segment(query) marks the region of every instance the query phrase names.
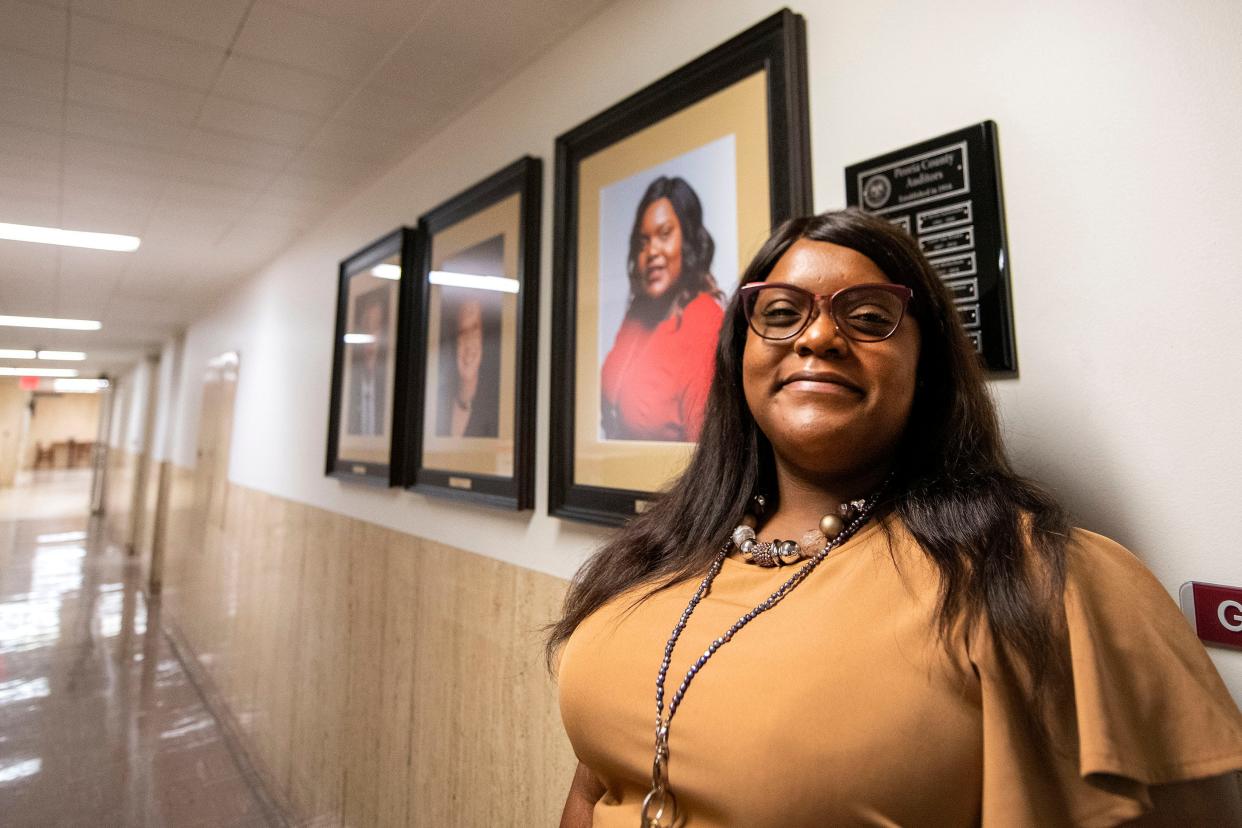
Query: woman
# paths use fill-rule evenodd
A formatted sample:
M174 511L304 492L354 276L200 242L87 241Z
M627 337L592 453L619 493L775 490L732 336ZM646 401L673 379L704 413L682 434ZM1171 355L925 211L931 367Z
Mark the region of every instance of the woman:
M638 206L631 233L627 265L630 293L628 310L601 371L602 427L606 439L697 441L711 378L711 359L723 313L721 306L725 299L710 273L715 244L704 226L700 201L688 182L678 177L659 177L649 185Z
M787 223L768 241L747 270L721 332L707 418L689 469L662 499L626 527L578 573L548 646L560 655L561 713L580 762L561 825L814 826L861 825L1028 826L1143 824L1238 824L1242 817L1235 770L1242 768L1242 718L1203 650L1160 585L1128 552L1105 538L1070 527L1057 501L1009 467L982 373L941 283L910 237L875 216L847 210Z
M486 291L443 288L443 321L440 339L440 386L438 398L437 436L497 438L499 422L499 390L500 308L499 295Z

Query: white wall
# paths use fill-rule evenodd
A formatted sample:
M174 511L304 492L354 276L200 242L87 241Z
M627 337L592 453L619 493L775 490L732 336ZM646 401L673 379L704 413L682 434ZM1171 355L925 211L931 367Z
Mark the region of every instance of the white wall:
M143 450L149 397L152 391L152 385L155 378L155 373L150 362L143 359L122 380L123 390L127 398L124 420L120 425L123 434L121 446L125 451L135 455L141 454Z
M1233 505L1242 499L1242 444L1236 436L1242 377L1238 369L1236 263L1242 260L1242 141L1242 4L1232 1L1165 2L846 2L805 0L797 8L808 20L815 207L826 210L844 204L844 165L991 117L1000 128L1021 378L993 383L1019 467L1055 486L1083 525L1115 537L1144 558L1171 592L1185 579L1242 583L1233 534ZM553 144L555 136L776 10L772 2L622 0L599 15L346 204L187 332L171 460L192 466L203 366L217 352L240 350L241 374L230 473L235 482L559 575L570 574L604 533L546 517ZM336 265L346 254L420 214L526 152L545 159L537 509L523 516L344 484L323 477ZM1242 699L1242 652L1213 655L1237 698Z
M152 458L158 461L170 460L174 434L176 413L175 404L178 396L183 364L184 336L178 336L164 344L159 355L157 381L157 399L152 448Z

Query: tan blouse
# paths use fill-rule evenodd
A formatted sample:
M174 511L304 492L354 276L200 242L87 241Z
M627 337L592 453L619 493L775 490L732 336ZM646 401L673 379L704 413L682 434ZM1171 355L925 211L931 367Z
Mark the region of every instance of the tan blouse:
M1073 676L1049 745L1030 728L1018 682L1004 664L985 628L960 639L948 653L936 635L937 571L904 529L895 524L891 552L887 534L874 522L834 553L776 607L757 618L720 649L693 682L670 727L669 779L687 826L999 826L1112 825L1150 809L1149 785L1212 776L1242 768L1242 716L1197 639L1161 585L1127 550L1101 536L1075 529L1069 549L1065 607ZM618 597L588 618L567 641L559 668L561 714L577 756L608 789L593 812L595 828L636 828L653 765L656 670L670 632L698 584L695 578L632 607L636 592ZM793 568L766 569L729 558L679 640L667 679L666 704L691 664L719 634L788 579Z

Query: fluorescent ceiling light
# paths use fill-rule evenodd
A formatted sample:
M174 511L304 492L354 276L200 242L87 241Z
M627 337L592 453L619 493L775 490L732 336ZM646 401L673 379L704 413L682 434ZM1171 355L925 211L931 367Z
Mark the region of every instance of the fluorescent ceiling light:
M346 333L343 338L345 343L350 344L370 344L375 342L376 338L374 335L358 333Z
M86 359L85 352L41 350L38 353L38 359L42 360L61 361L81 361Z
M77 330L101 330L102 324L98 321L74 319L16 316L0 316L0 326Z
M0 376L22 376L45 377L77 377L79 372L74 369L0 367Z
M520 284L518 280L504 277L488 276L442 271L430 271L429 280L431 284L487 290L515 294L519 292Z
M401 279L401 267L397 265L385 263L373 267L370 272L373 276L384 279L397 280Z
M67 230L55 228L4 223L0 223L0 239L69 246L123 252L131 252L137 250L141 242L138 237L116 234Z
M11 349L0 349L0 358L9 359L35 359L37 353L33 350Z
M104 390L109 387L108 379L89 379L85 378L75 379L58 378L53 380L53 391L60 393L96 393Z

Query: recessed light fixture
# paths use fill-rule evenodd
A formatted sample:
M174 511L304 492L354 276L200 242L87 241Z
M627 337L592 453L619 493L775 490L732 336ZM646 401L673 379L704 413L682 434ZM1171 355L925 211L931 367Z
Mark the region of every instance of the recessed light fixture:
M397 265L388 263L373 266L370 271L371 275L381 279L398 280L401 278L401 267Z
M15 316L6 316L0 315L0 326L76 330L100 330L102 326L101 322L92 320Z
M35 350L12 349L0 349L0 358L9 359L36 359L36 354Z
M79 372L74 369L42 368L20 368L0 366L0 376L20 376L43 377L77 377Z
M109 385L108 379L100 379L76 378L74 379L59 378L53 380L53 391L60 393L96 393L107 389Z
M86 359L86 355L84 352L66 351L40 350L37 354L39 360L60 361L82 361Z
M376 342L376 336L370 334L358 333L346 333L343 338L346 344L370 344Z
M517 294L521 285L518 280L510 278L441 271L430 271L428 278L430 283L445 286L453 286Z
M121 252L132 252L138 249L141 242L138 237L116 234L68 230L57 228L5 223L0 223L0 239L96 249Z

